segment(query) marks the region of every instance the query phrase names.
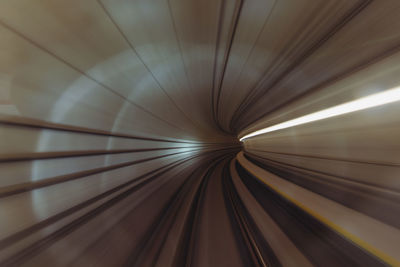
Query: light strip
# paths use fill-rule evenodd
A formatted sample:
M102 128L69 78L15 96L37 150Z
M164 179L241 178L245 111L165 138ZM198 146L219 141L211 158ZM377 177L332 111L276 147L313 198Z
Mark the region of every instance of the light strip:
M398 101L400 100L400 86L380 93L378 93L349 102L342 104L307 115L291 120L278 124L253 132L242 137L240 141L256 136L267 133L295 126L312 122L345 114L366 109Z

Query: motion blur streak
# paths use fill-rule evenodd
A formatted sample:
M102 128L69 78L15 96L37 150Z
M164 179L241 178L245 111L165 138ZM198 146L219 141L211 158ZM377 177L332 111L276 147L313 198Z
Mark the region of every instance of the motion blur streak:
M343 104L320 111L307 115L285 122L256 131L245 136L239 139L242 141L251 137L295 126L341 115L374 107L395 102L400 100L400 88L396 88L380 93L376 94Z
M400 101L400 1L396 0L156 0L15 0L0 2L0 266L192 266L196 267L299 266L400 266Z

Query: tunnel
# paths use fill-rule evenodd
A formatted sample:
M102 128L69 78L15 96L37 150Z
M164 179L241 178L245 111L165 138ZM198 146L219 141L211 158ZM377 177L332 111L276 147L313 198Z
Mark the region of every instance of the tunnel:
M400 266L400 95L400 0L16 0L0 1L0 266L85 266L227 267L276 266Z

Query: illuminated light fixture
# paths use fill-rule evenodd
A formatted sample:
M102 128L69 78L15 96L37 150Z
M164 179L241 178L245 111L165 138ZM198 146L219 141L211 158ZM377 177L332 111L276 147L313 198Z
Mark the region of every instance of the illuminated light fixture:
M267 133L308 123L341 115L349 113L383 105L398 101L400 100L400 86L380 93L378 93L349 102L345 103L326 109L313 113L291 120L268 127L260 130L255 131L240 138L240 141L256 136Z

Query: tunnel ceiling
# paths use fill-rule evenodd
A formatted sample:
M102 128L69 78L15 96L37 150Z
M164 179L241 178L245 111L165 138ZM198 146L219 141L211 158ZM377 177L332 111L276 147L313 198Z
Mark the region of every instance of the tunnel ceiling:
M395 4L353 0L333 1L178 1L106 1L13 1L3 5L0 11L3 59L2 79L6 89L4 99L13 102L4 113L42 120L109 131L156 135L197 140L228 140L230 136L236 136L266 115L277 112L299 98L314 93L362 68L396 48L399 37L390 33L397 28L395 19L380 20L380 16L395 17ZM41 107L37 109L26 99L37 100ZM152 127L157 123L157 134Z
M0 266L303 266L369 266L400 265L400 204L400 145L400 106L395 103L253 137L239 143L239 138L254 131L379 92L398 87L400 83L400 1L396 0L36 0L5 0L0 2Z

